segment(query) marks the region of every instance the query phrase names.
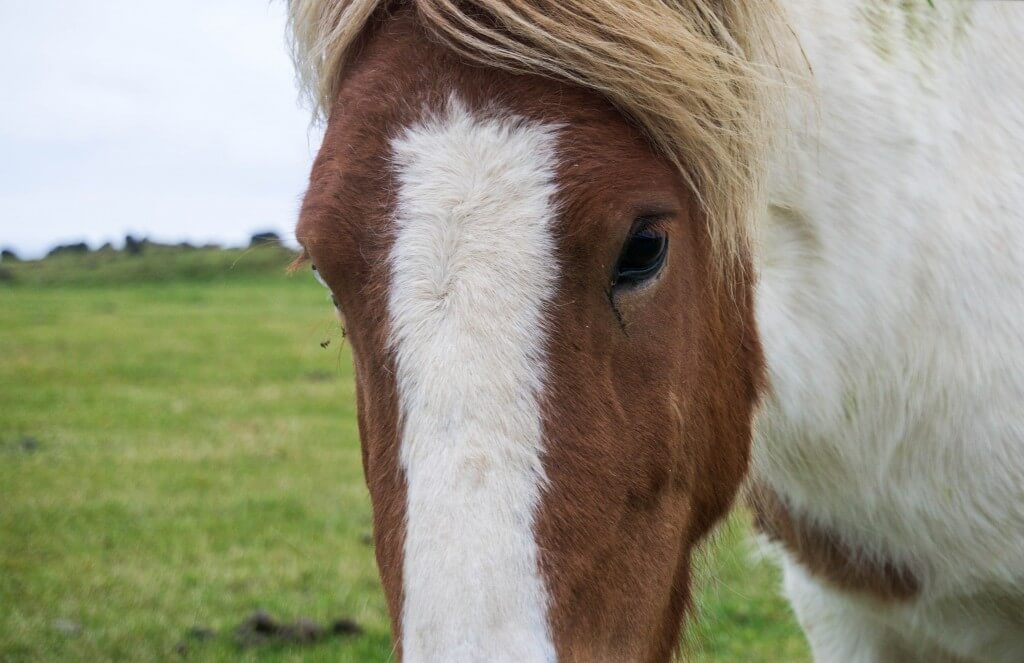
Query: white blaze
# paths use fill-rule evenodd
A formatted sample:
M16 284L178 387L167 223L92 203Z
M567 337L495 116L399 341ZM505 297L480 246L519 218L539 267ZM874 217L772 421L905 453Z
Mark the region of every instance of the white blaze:
M540 401L546 362L543 309L553 296L557 274L555 245L551 232L554 209L555 132L551 127L514 120L476 118L454 99L446 111L406 131L392 146L398 186L389 304L402 421L400 459L407 481L407 524L404 557L403 653L406 661L554 661L555 654L547 622L547 595L539 570L533 520L544 482Z

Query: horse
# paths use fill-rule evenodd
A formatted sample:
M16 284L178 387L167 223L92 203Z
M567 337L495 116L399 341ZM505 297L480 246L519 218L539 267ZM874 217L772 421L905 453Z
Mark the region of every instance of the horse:
M291 0L291 39L300 80L327 125L295 230L303 256L330 291L351 343L364 469L373 509L375 550L399 658L410 661L664 661L674 655L690 600L692 553L734 503L746 478L757 527L782 558L784 587L819 661L1024 659L1024 450L1023 227L1024 75L1014 65L1024 13L1004 5L919 0L522 0Z

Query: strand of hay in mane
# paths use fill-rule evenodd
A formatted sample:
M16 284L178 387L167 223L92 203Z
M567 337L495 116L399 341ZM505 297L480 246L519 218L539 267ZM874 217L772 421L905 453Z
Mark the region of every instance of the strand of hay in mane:
M769 75L781 61L776 49L783 20L775 0L409 0L426 29L453 50L472 61L510 71L540 74L587 87L605 96L642 129L656 150L676 165L705 208L717 261L724 275L732 275L748 253L755 218L762 206L764 161L768 147L776 77ZM378 13L394 3L387 0L290 0L289 8L294 60L305 90L323 117L335 96L336 84L357 40Z

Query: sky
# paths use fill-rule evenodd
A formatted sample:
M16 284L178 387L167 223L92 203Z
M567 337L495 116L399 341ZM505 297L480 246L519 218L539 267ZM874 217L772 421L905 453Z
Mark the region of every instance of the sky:
M290 237L308 173L320 136L308 110L301 106L285 41L284 0L0 0L0 246L11 247L23 257L39 257L55 244L84 241L96 246L108 241L121 244L126 233L159 241L244 244L254 231L273 230Z

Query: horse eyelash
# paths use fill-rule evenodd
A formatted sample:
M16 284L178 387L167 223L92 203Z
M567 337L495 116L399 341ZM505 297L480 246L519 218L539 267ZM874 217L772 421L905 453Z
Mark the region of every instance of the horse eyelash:
M653 214L639 217L634 227L631 232L634 233L646 230L652 231L668 236L671 216L671 214Z
M303 249L288 266L286 269L289 274L294 273L303 267L306 263L310 262L310 257L307 251L303 247Z

